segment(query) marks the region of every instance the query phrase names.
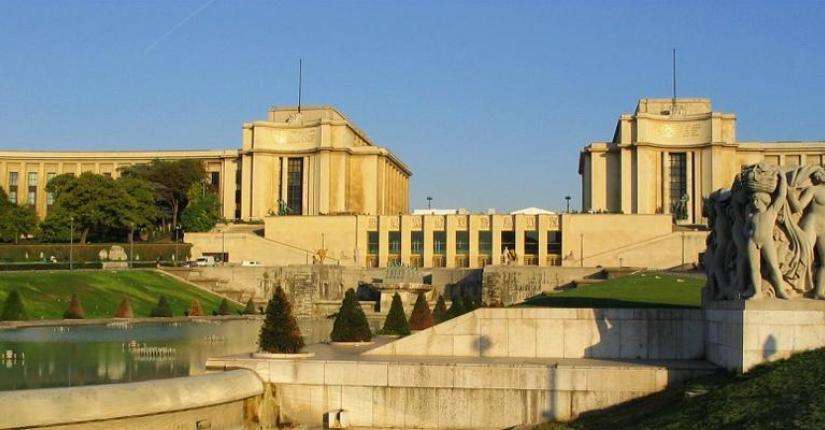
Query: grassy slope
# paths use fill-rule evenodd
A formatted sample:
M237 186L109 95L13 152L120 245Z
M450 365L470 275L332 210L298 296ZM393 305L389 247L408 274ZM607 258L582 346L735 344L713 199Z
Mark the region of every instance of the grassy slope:
M548 293L531 298L524 302L521 306L561 307L586 307L609 308L642 307L699 307L701 303L701 289L704 284L704 280L690 277L678 277L654 273L640 273L591 285L587 285L556 293Z
M545 424L535 428L543 430L574 430L619 429L652 430L707 429L825 429L825 348L795 355L789 359L760 366L744 375L719 375L694 381L685 387L673 389L603 411L590 414L568 424ZM707 389L706 394L689 397L686 392L696 393L701 389Z
M88 318L111 317L124 296L129 295L136 318L148 316L161 295L165 295L170 302L174 315L181 316L195 298L200 301L205 313L209 314L212 310L216 309L221 299L215 295L153 271L134 270L136 271L90 271L18 272L0 273L0 307L11 289L18 288L31 319L56 319L61 318L73 293L77 293Z

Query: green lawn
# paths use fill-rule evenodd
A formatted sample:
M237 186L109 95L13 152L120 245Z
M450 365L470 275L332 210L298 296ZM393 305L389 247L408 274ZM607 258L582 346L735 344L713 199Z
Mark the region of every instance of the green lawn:
M605 410L588 414L571 423L565 424L549 423L538 426L535 430L588 430L611 429L633 430L730 429L825 429L825 348L795 355L789 359L760 366L743 375L722 374L692 381L683 387L672 389Z
M701 289L704 284L704 280L690 277L681 277L649 272L645 272L605 281L601 283L581 286L576 288L555 293L547 293L528 299L519 306L608 308L647 307L699 307L701 303Z
M154 271L142 270L132 271L104 271L0 272L0 308L10 290L17 288L21 294L28 313L31 319L61 319L72 293L77 293L88 318L102 318L111 317L123 297L129 296L136 317L148 317L161 295L167 296L175 316L181 316L195 298L199 300L205 313L209 314L218 307L221 297L186 284ZM232 304L233 310L242 309Z

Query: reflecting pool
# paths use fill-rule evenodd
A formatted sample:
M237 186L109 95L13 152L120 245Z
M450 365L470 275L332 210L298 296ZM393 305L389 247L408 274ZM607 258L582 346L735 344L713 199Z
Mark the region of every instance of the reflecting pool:
M251 352L256 349L260 321L248 319L230 320L196 320L177 322L151 322L133 323L119 321L104 325L33 327L0 330L0 390L43 388L127 382L192 375L204 372L205 363L208 357Z

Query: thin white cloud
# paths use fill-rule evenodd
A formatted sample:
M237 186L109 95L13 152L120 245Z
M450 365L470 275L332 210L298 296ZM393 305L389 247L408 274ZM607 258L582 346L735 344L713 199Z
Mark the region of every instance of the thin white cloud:
M171 27L168 31L161 36L146 48L143 52L144 56L150 52L162 42L193 18L200 13L217 0L208 0L194 11Z

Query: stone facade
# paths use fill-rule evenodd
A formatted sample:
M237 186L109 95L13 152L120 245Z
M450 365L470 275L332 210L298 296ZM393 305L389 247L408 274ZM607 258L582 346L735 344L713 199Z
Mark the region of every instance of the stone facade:
M741 142L736 139L736 115L729 113L714 112L708 99L669 99L640 99L634 114L621 114L611 142L593 142L581 150L579 172L582 178L582 207L584 211L601 211L630 214L675 214L681 223L703 224L702 199L717 189L728 186L742 166L762 162L782 166L821 165L825 154L825 141L789 142Z
M266 119L243 124L241 149L235 150L179 151L76 152L60 151L0 151L0 185L16 203L33 205L42 218L47 212L52 198L44 191L47 181L58 174L90 172L118 177L121 167L154 160L196 159L203 160L209 180L218 192L224 219L259 220L286 207L293 215L351 213L376 215L408 213L408 182L411 170L389 150L375 145L363 131L332 106L302 107L300 114L295 107L271 108Z

